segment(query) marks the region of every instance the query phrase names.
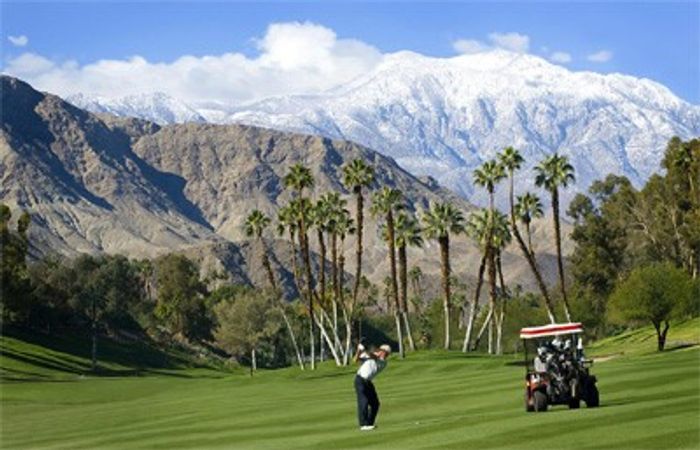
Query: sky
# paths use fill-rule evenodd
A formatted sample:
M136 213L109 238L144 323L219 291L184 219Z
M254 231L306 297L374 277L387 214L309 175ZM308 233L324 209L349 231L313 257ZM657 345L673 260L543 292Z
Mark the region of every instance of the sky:
M159 90L185 100L245 102L280 94L317 92L348 81L378 65L387 53L406 50L436 57L450 57L497 48L533 54L573 70L588 70L603 73L619 72L660 82L686 101L700 105L700 2L521 2L337 2L197 2L24 2L2 1L0 8L2 43L2 71L32 83L35 87L62 95L83 92L112 96Z

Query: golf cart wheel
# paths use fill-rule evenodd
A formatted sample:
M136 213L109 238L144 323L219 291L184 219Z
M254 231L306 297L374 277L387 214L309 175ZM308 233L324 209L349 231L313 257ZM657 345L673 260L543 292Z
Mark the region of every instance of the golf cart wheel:
M569 409L579 409L580 407L580 399L578 398L574 398L569 401Z
M525 408L526 412L533 412L534 410L534 405L530 402L529 389L525 387L525 394L524 398L525 404Z
M533 400L534 410L538 412L545 412L547 409L547 398L546 394L540 391L535 391L533 394Z
M599 392L595 384L590 384L587 394L587 398L585 400L588 408L599 407Z

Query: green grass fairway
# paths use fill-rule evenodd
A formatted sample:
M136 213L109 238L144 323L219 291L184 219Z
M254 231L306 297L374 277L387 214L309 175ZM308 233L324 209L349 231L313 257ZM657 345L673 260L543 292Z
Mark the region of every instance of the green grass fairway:
M523 368L515 365L516 357L465 356L460 353L425 352L411 355L404 362L394 358L376 383L382 403L377 430L365 433L357 430L352 368L338 369L327 364L314 373L290 369L260 372L251 379L242 369L234 375L203 369L164 370L147 376L80 378L75 375L50 377L52 368L43 367L41 373L48 381L4 381L1 392L2 448L219 448L425 448L602 449L606 448L657 449L700 448L700 348L693 346L656 354L651 340L651 350L617 356L594 366L601 394L601 408L572 410L559 406L540 414L523 412ZM35 352L21 341L4 337L3 348ZM626 344L601 343L600 348L613 355ZM14 362L13 373L33 371ZM690 334L696 338L698 321L692 321ZM2 357L2 367L10 365L9 358Z

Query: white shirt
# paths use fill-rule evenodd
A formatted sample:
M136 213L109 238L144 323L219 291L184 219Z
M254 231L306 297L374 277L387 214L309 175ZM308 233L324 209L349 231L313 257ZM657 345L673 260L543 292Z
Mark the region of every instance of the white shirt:
M370 381L374 378L385 368L387 364L386 360L380 359L375 359L371 358L364 352L360 357L363 361L356 374L368 381Z

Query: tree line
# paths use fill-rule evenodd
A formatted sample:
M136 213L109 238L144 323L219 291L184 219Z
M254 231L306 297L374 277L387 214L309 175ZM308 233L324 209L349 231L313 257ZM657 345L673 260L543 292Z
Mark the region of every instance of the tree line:
M247 214L244 231L258 249L249 265L264 270L266 282L256 287L225 284L215 289L214 276L203 276L197 264L180 253L132 261L122 256L82 255L71 260L50 255L32 264L26 264L31 217L25 212L14 222L9 207L0 205L0 227L2 242L2 323L23 324L52 333L65 328L88 329L93 343L93 365L97 364L98 336L128 331L168 339L208 343L252 366L293 364L314 369L318 360L329 357L338 365L348 365L355 342L370 332L392 335L401 357L417 348L434 346L441 334L441 347L448 350L455 344L455 329L461 330L461 351L468 352L484 346L489 353L501 354L521 326L546 321L584 321L596 338L646 320L656 327L661 350L671 318L698 314L700 246L699 140L685 142L675 138L669 143L662 166L665 174L652 176L641 190L635 190L626 178L612 175L591 185L589 195L577 194L566 212L574 222L572 237L575 245L567 278L561 248L560 191L575 181L575 170L564 155L552 154L536 164L531 182L549 195L559 283L554 291L545 283L532 236L532 221L545 215L542 200L533 192L516 193L513 186L525 159L511 146L473 171L474 183L488 192L489 205L468 215L449 202L432 203L428 210L412 212L401 190L377 184L373 167L360 158L348 162L341 167L344 192L316 192L312 171L301 163L291 166L282 181L291 196L272 219L257 209ZM363 274L365 213L375 216L388 255L383 292ZM407 248L423 246L427 239L435 241L439 249L441 292L439 300L426 298L422 269L409 260ZM513 242L521 253L538 288L536 293L525 293L520 286L507 286L502 267L502 251ZM289 245L290 264L298 298L285 298L281 280L271 264L270 228ZM481 253L473 265L476 284L460 280L451 270L451 245L463 236L474 241ZM507 213L497 210L494 196L504 180L508 190ZM347 276L345 242L354 239L354 272ZM485 282L487 303L479 304Z

